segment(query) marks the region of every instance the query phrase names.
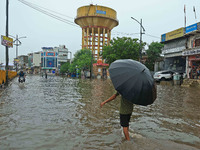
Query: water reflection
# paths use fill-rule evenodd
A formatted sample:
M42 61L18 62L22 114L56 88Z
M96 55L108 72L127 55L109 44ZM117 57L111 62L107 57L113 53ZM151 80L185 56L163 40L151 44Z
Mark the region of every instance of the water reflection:
M172 149L192 149L187 144L200 149L200 113L199 115L200 102L198 96L200 92L198 88L182 88L178 86L166 86L158 85L158 97L154 104L147 107L135 106L130 125L132 136L131 142L126 142L121 132L121 128L119 124L119 98L107 104L101 110L99 106L100 102L111 96L115 91L110 80L81 80L52 76L47 79L37 76L28 76L24 87L20 87L15 79L10 87L5 90L0 98L0 147L3 149L137 149L141 148L146 149L154 149L158 148L165 149L169 149L169 144ZM181 145L176 144L181 143Z

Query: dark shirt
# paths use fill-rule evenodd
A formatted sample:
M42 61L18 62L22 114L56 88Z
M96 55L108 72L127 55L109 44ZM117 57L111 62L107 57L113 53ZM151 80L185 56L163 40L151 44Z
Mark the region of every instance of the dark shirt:
M25 74L22 72L20 72L19 75L19 77L24 77Z

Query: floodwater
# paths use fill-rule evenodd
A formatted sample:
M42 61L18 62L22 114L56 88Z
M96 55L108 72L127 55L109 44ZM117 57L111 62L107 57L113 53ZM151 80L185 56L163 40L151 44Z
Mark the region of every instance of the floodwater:
M46 79L39 76L29 75L24 85L19 85L16 77L12 82L4 91L0 93L0 149L25 150L47 150L67 150L98 149L113 150L117 149L124 150L177 150L193 150L200 149L200 89L196 88L183 88L178 86L157 85L158 95L157 100L151 105L147 107L139 106L135 105L130 124L130 129L131 141L125 141L119 122L119 98L105 105L100 109L100 102L111 96L115 91L110 80L73 79L55 76L50 76Z

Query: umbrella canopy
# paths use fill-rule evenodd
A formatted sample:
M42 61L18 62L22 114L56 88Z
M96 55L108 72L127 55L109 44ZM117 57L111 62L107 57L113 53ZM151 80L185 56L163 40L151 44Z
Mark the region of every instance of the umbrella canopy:
M148 68L140 62L129 59L120 59L122 60L117 60L112 63L111 64L109 68L110 77L115 88L123 97L134 104L142 105L145 106L153 103L155 99L152 91L154 87L154 80Z

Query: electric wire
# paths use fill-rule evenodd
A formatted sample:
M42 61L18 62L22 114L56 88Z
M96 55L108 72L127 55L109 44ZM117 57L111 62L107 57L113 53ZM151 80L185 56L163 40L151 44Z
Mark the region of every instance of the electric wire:
M44 7L34 4L30 2L29 2L26 1L28 3L29 3L29 4L42 9L49 10L47 11L52 12L65 17L72 19L74 19L74 18L61 13L54 11ZM21 0L23 1L25 2L25 0ZM19 0L19 1L20 1L20 0Z
M38 11L51 17L58 20L73 26L80 28L80 27L73 22L63 18L54 14L52 14L55 13L61 15L67 17L71 19L73 19L72 17L68 16L52 10L48 9L32 3L28 2L24 0L17 0L20 2ZM130 33L120 32L113 30L112 33L114 35L129 35L127 36L137 35L137 34L139 35L140 33ZM159 39L161 38L153 35L147 34L145 33L144 35ZM50 13L51 12L54 12L52 13ZM49 12L48 11L49 11L51 11Z
M66 19L62 18L58 16L48 12L49 11L44 10L33 5L26 1L22 0L17 0L20 2L38 11L51 17L58 20L73 26L80 28L80 27L73 22Z
M138 35L141 33L128 33L122 32L114 31L113 30L112 35L121 35L121 36L125 35L129 36L134 35ZM142 34L148 36L155 38L160 39L160 37L148 34L144 33L146 34Z

